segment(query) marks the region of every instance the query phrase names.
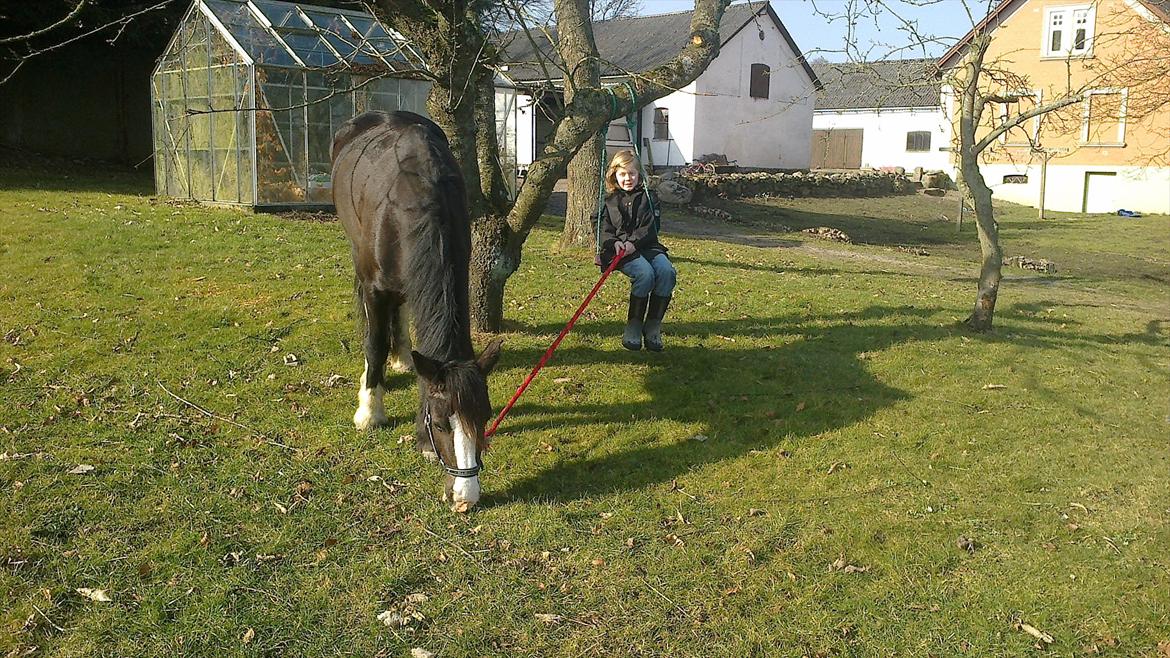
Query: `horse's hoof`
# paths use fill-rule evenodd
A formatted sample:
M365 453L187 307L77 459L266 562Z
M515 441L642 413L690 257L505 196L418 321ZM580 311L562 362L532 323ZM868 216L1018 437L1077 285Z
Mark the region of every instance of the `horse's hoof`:
M360 431L365 431L389 425L389 419L384 413L378 412L374 412L368 409L360 408L355 413L353 419L356 429Z

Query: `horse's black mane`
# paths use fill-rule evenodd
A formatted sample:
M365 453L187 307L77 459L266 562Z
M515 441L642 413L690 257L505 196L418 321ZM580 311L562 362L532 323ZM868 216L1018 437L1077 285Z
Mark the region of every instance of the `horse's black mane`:
M470 322L468 308L468 263L470 255L470 232L462 182L457 172L445 172L434 185L433 212L422 215L410 228L410 238L414 245L402 274L406 293L414 319L417 351L439 361L472 359L474 354L470 336Z

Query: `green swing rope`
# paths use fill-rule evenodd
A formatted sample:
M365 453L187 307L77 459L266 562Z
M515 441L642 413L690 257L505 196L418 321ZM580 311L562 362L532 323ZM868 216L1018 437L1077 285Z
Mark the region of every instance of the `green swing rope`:
M638 144L636 135L638 106L636 92L633 86L627 81L620 83L625 86L630 95L633 110L625 116L627 129L634 152L638 159L642 182L654 219L654 227L656 232L661 230L661 218L658 214L648 184L648 178ZM597 256L601 254L601 220L604 207L604 202L606 163L606 141L609 125L608 120L599 130L599 160L600 168L598 201L595 221L596 233L595 245ZM610 96L611 108L610 116L617 113L617 98L611 87L605 87Z

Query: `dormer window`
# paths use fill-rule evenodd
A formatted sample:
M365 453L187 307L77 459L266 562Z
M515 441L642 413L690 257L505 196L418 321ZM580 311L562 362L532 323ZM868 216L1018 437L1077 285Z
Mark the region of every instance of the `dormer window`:
M1087 55L1091 51L1095 13L1092 5L1052 7L1045 10L1045 31L1043 49L1043 55L1047 57L1061 57Z

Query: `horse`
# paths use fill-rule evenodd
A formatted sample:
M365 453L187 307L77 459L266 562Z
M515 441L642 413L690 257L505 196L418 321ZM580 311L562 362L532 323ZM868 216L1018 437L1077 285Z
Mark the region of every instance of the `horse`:
M415 113L365 112L346 122L336 133L332 147L332 180L335 209L350 243L355 273L355 296L365 328L364 345L365 365L360 382L354 424L361 431L389 424L383 403L387 359L394 370L416 372L419 401L415 425L415 446L427 459L438 462L446 471L443 499L455 512L466 513L480 500L481 453L487 446L483 431L492 414L486 379L499 359L501 339L494 340L476 357L471 339L468 294L471 230L462 175L443 132L435 123ZM417 344L411 349L410 320Z

